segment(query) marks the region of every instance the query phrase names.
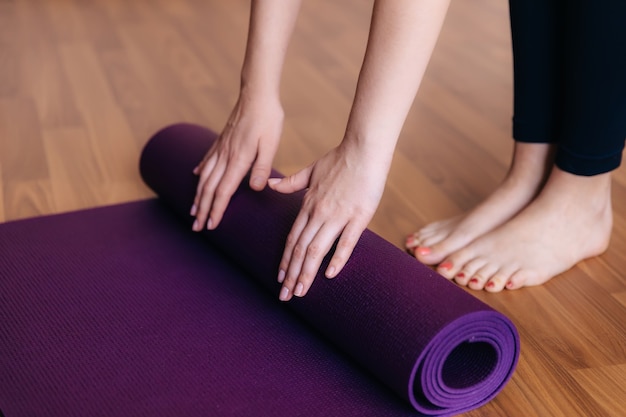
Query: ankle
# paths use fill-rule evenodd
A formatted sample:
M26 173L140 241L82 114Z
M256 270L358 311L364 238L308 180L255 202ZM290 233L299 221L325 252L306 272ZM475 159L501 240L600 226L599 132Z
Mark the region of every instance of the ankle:
M574 218L577 214L582 215L593 225L592 229L595 230L595 243L597 255L606 249L611 233L613 222L613 217L611 195L611 173L606 173L593 176L583 176L575 175L554 167L549 179L539 198L554 207L556 203L562 209L556 214L568 218Z
M603 209L610 205L611 201L611 188L612 180L610 172L605 173L592 176L582 176L573 174L562 170L555 165L547 182L546 187L571 196L576 199L584 201Z
M530 195L530 198L534 198L544 186L550 175L554 157L555 146L551 144L541 143L531 143L515 142L511 165L502 185L513 187L518 190L522 190Z

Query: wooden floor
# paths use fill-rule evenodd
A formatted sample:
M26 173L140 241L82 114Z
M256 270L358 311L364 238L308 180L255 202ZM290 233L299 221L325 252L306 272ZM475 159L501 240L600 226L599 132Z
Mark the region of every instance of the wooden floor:
M164 125L180 121L196 122L220 130L235 100L246 36L248 1L239 0L0 0L0 222L144 198L152 195L139 178L137 165L140 149L151 134ZM401 136L385 194L371 228L401 248L405 235L430 221L461 213L488 195L505 173L511 152L511 60L507 5L505 0L454 0L425 79ZM602 256L584 262L544 286L492 295L480 292L472 293L509 316L518 326L522 339L522 355L514 378L496 399L468 416L626 416L626 168L614 175L615 229L609 250ZM274 165L287 174L295 171L323 154L341 139L366 41L371 2L351 0L312 0L305 2L286 62L282 92L286 115L283 141Z

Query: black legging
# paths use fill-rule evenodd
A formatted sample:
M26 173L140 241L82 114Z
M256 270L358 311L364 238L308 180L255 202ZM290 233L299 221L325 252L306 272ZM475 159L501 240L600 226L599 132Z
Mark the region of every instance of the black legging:
M579 175L595 175L611 171L620 166L626 133L626 0L510 0L510 9L514 63L514 103L513 136L517 142L557 143L555 164L562 170Z

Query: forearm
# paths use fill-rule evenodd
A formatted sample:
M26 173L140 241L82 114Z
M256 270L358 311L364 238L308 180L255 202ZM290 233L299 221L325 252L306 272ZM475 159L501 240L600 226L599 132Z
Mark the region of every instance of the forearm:
M376 0L373 13L368 43L344 140L351 146L355 145L361 150L379 160L390 163L397 140L409 110L419 87L437 39L449 4L449 0Z
M241 86L242 92L253 94L269 94L278 95L283 64L289 42L297 17L300 6L302 0L253 0L251 6L249 30L245 57L241 75Z

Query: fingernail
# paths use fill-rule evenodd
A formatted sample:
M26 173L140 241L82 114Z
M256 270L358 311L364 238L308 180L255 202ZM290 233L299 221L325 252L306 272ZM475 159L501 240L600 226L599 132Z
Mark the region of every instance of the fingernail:
M447 261L448 262L444 262L439 265L439 268L446 270L448 270L452 268L453 264L451 262Z
M281 178L272 178L268 179L268 184L270 185L274 185L278 184L281 180Z
M471 278L469 282L473 284L477 284L479 282L477 278Z
M285 278L285 271L281 269L280 268L278 275L278 279L277 279L279 283L283 283L283 282Z
M294 294L294 295L299 297L302 296L304 287L302 283L298 283L295 289Z
M329 278L333 278L335 275L336 268L334 266L330 266L327 271L326 274L327 277Z
M208 230L212 230L213 228L213 222L211 218L210 217L207 223L207 228Z
M428 247L421 247L421 246L416 249L416 252L421 255L427 255L431 253L431 249Z
M193 224L192 228L193 229L191 230L198 231L199 227L199 221L196 219Z
M199 168L198 166L194 168L192 172L197 175L198 173Z
M289 291L290 290L286 287L283 287L281 290L279 297L280 300L282 301L286 301L288 297Z
M263 180L261 177L257 176L256 176L252 178L251 182L253 186L258 187L262 185L263 184Z
M461 278L465 278L465 274L463 272L459 272L456 276L456 277Z
M191 208L190 213L191 216L195 216L197 213L197 208L196 204L193 204Z

